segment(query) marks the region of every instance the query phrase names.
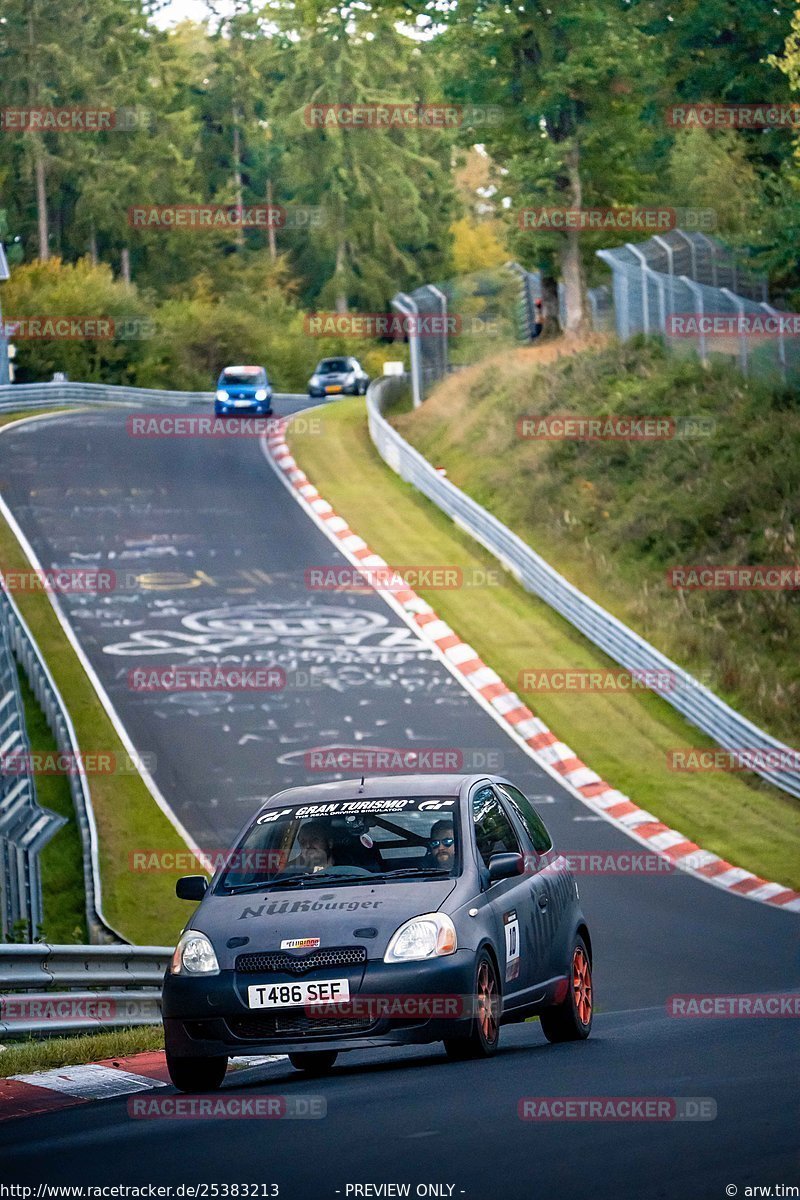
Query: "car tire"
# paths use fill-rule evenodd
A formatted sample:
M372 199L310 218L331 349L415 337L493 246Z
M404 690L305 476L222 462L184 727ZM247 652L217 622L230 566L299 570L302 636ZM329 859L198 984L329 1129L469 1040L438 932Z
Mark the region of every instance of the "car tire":
M491 1057L496 1051L499 1044L501 1004L501 994L497 970L489 952L483 949L477 959L473 993L476 997L477 1011L471 1022L470 1032L466 1035L445 1039L444 1044L448 1058L452 1061L464 1061L470 1059Z
M562 1002L542 1011L540 1018L541 1027L548 1041L554 1043L587 1039L590 1033L593 1015L593 995L590 957L584 940L577 935L572 951L567 994Z
M311 1051L304 1052L290 1053L288 1057L293 1067L309 1076L319 1076L329 1073L339 1054L334 1051Z
M229 1061L226 1056L218 1057L176 1057L166 1051L166 1064L170 1078L174 1086L184 1093L204 1093L218 1090L223 1082Z

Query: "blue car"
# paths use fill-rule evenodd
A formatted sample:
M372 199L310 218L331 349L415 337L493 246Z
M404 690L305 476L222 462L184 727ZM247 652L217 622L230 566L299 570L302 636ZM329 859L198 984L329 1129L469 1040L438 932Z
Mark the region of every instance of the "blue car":
M220 416L234 413L249 412L267 416L272 415L272 389L265 368L258 366L230 366L222 371L218 380L215 401L215 415Z

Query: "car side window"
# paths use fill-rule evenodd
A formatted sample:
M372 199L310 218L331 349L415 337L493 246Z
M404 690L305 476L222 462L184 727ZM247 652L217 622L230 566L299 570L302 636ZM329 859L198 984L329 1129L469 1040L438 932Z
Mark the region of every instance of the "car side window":
M486 786L478 789L472 800L474 826L478 850L484 865L488 868L492 854L508 852L521 853L519 841L511 823L494 791L491 787Z
M551 849L553 844L546 827L531 803L519 789L509 784L503 784L502 786L498 785L498 790L510 800L527 830L535 850L539 853L545 853Z

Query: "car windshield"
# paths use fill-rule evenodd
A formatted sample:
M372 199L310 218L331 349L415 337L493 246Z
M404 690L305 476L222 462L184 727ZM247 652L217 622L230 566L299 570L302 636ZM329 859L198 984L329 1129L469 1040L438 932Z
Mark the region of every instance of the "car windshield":
M350 367L346 359L337 358L335 359L322 360L317 368L316 373L322 375L332 373L342 373L349 372Z
M228 368L223 371L220 380L220 384L235 385L254 385L266 383L266 373L264 368L249 366L247 367L240 367Z
M290 886L303 887L318 879L321 884L375 881L382 879L412 880L426 877L455 875L459 868L460 827L457 798L413 796L366 800L362 799L315 802L301 801L262 812L232 852L215 888L219 892Z

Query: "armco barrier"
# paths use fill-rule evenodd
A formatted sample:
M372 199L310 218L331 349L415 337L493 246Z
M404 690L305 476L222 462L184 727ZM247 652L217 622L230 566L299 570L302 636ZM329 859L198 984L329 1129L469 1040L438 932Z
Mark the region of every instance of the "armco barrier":
M21 666L44 714L59 751L69 755L78 765L78 770L67 775L76 818L81 836L87 926L91 940L125 942L124 938L106 921L102 911L97 835L89 787L72 721L55 682L24 619L11 595L0 587L0 622L15 657ZM40 916L38 876L36 872L36 895L29 896L28 921L34 937L37 933Z
M173 952L169 947L92 946L33 944L0 946L0 1037L48 1036L54 1034L159 1023L162 979Z
M0 940L12 940L24 930L23 936L37 937L42 918L39 852L65 822L64 818L38 804L33 774L27 759L29 745L16 661L12 652L10 633L6 622L0 620L0 750L4 756L19 758L19 769L11 771L0 770Z
M210 405L214 398L214 393L167 391L91 383L52 382L46 383L0 385L0 411L11 411L62 406L75 403L124 403L144 406L149 402L182 406L198 403Z
M630 671L646 672L656 680L660 672L666 686L652 688L691 723L726 749L735 751L743 748L786 755L789 761L794 751L740 715L705 686L570 583L501 522L440 474L394 430L382 415L384 404L408 386L407 376L395 376L376 380L367 393L367 411L370 435L379 454L391 469L410 483L495 556L526 589L542 599L615 661ZM800 775L766 766L757 770L757 774L784 791L800 797Z

